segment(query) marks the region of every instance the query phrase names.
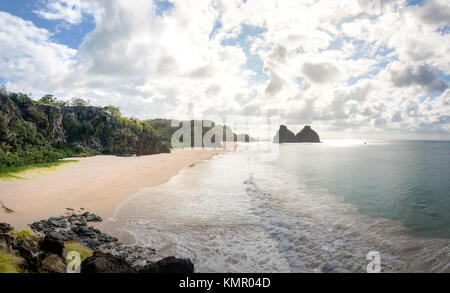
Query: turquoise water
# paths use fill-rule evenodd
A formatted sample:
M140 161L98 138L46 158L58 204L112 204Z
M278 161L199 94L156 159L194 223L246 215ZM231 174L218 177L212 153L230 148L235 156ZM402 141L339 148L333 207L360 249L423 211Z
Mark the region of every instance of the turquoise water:
M175 255L192 259L198 272L366 272L368 252L380 252L382 272L450 272L450 189L449 178L450 142L326 140L321 144L288 144L278 145L263 143L241 145L236 152L223 153L211 159L199 162L171 179L167 184L142 190L120 207L111 224L117 236L128 235L140 246L148 246L157 250L158 257ZM269 147L276 156L274 161L265 161Z
M425 236L450 238L450 141L375 141L365 143L360 141L329 141L321 146L286 144L281 146L279 159L272 163L294 175L301 182L312 188L320 188L324 187L334 194L342 196L345 202L356 205L360 212L376 217L381 217L402 222L413 233Z

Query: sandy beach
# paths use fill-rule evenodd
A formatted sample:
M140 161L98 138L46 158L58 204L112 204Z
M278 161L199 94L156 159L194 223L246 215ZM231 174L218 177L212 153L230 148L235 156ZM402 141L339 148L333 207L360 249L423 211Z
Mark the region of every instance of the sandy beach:
M20 176L25 176L27 180L0 181L0 201L3 205L0 209L0 222L6 222L18 228L24 228L35 221L66 213L68 207L77 211L81 209L100 215L105 220L113 216L117 207L124 201L142 188L156 186L167 182L173 176L177 174L183 169L192 165L201 160L210 158L224 150L193 150L176 150L169 154L162 154L139 157L128 157L100 156L78 159L79 163L71 163L47 172L32 171Z

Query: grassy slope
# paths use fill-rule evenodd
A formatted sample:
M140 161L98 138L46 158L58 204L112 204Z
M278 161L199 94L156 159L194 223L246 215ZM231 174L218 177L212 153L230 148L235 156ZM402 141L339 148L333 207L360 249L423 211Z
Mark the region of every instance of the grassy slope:
M60 161L46 163L42 163L17 167L5 170L6 171L0 171L0 180L21 179L26 179L20 176L19 176L22 172L33 169L46 168L50 168L59 166L70 163L75 163L80 161L74 160L62 160Z

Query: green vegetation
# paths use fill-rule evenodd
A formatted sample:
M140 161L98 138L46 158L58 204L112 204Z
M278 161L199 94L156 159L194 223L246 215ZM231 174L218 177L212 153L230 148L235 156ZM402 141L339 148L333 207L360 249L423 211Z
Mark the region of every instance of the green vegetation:
M164 144L168 147L172 148L171 142L173 134L182 127L182 123L185 121L180 121L179 127L172 127L172 121L165 119L156 119L152 120L148 120L149 124L158 132L162 139ZM191 131L190 129L191 136L191 147L195 146L194 134L195 136L194 127L197 126L202 126L202 139L205 135L205 134L214 129L216 125L213 121L209 121L196 120L186 121L191 123ZM216 141L216 137L217 136L213 135L211 141L215 146L220 147L221 145L220 141ZM224 125L223 129L224 141L225 139L225 130L227 129ZM211 125L208 128L202 125ZM237 136L231 132L234 137ZM202 141L202 146L206 146L203 143Z
M8 173L15 173L22 171L19 167L32 165L37 168L41 164L57 161L69 157L93 155L83 148L72 145L61 143L52 143L45 137L49 132L54 130L48 120L55 120L54 116L57 108L50 107L43 109L39 108L41 104L59 104L60 102L48 95L43 97L39 102L33 102L26 94L20 94L12 93L7 96L0 96L1 100L0 109L0 177L7 176Z
M15 237L17 239L27 239L31 237L36 235L35 233L28 229L18 231L14 230L10 232L9 233Z
M64 108L68 106L68 103L64 101L56 99L53 95L47 94L38 101L38 103L45 105L49 105L61 108Z
M24 179L23 177L19 176L22 172L33 169L40 168L48 168L57 167L66 164L80 162L76 160L60 160L62 161L58 161L45 163L34 164L21 166L19 167L7 168L4 170L0 171L0 179L8 180L9 179Z
M89 106L89 101L78 98L74 98L67 102L58 99L51 95L46 95L37 101L33 101L28 95L20 93L9 93L2 87L0 95L0 177L14 178L16 171L23 171L20 167L27 166L38 167L42 164L56 162L64 158L93 156L99 154L124 155L146 155L170 151L163 143L159 135L148 121L142 121L138 119L122 117L119 108L112 106L102 108Z
M87 248L83 245L77 242L71 241L70 242L66 242L65 245L68 254L69 253L72 251L75 251L79 253L81 258L81 261L83 261L93 255L93 251L91 249Z
M12 273L10 274L17 273L23 273L23 271L18 265L18 259L16 256L12 255L0 250L0 273Z

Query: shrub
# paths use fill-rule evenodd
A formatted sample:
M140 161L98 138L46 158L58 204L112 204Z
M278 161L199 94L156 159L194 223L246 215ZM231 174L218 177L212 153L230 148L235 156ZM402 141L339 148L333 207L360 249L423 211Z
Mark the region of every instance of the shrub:
M75 251L79 253L81 258L81 261L83 261L93 255L93 251L91 249L87 248L83 245L77 242L71 241L70 242L66 242L65 245L67 252L68 253L72 251Z
M9 233L14 236L17 239L27 239L33 236L35 236L35 233L28 229L26 229L18 231L14 230Z
M7 253L3 251L0 251L0 273L8 273L12 274L17 273L23 273L23 270L19 268L20 267L16 264L18 263L18 258L15 256Z

